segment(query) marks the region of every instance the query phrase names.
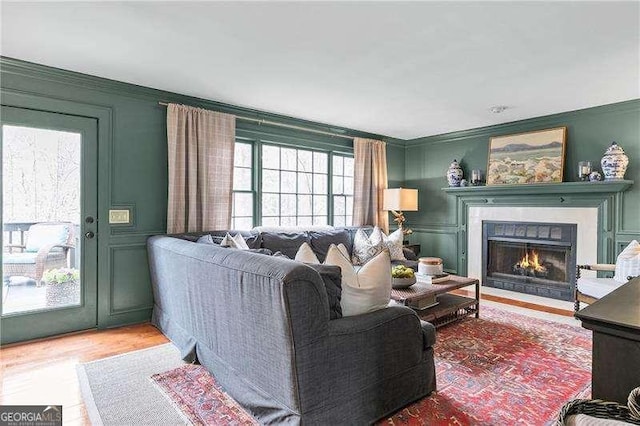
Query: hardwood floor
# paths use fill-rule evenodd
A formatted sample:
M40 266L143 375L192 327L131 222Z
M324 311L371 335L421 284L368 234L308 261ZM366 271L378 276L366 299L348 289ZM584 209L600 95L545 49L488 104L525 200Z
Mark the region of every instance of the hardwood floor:
M574 311L537 304L508 298L494 295L486 294L482 293L481 299L501 303L522 308L534 310L569 317L574 317ZM476 297L473 291L460 289L462 290L454 290L453 293L468 297Z
M0 349L0 404L19 405L63 405L63 424L90 424L80 392L76 371L76 365L119 354L163 344L169 341L156 328L149 324L141 324L106 330L91 330L53 338L5 346Z
M20 404L24 405L43 404L52 404L63 405L63 424L90 424L81 396L76 371L78 364L162 344L169 341L156 328L148 323L105 330L93 330L41 340L5 346L0 349L0 404ZM483 294L483 299L525 308L567 316L574 314L570 311ZM465 290L460 290L460 294L467 295Z

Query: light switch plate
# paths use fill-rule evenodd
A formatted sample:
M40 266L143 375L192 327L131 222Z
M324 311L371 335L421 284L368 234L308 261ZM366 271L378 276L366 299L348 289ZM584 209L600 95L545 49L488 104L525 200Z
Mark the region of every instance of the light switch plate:
M118 210L112 209L114 210L109 210L109 224L130 224L130 212L126 209Z

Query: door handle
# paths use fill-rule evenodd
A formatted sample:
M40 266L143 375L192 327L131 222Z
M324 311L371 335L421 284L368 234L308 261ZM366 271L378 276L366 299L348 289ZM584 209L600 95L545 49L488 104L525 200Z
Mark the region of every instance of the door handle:
M95 235L94 232L93 232L90 231L85 233L85 237L88 239L90 239L94 238Z

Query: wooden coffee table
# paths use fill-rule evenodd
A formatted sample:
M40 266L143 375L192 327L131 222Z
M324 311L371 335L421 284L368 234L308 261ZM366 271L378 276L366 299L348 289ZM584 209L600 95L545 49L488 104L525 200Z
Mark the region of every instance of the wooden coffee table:
M470 315L475 315L478 319L480 306L480 287L478 279L450 275L450 280L435 284L429 284L421 280L420 276L416 275L417 283L406 289L392 289L391 298L399 303L413 308L423 320L430 322L436 327L451 323ZM458 289L475 284L475 298L471 298L448 293L453 290Z

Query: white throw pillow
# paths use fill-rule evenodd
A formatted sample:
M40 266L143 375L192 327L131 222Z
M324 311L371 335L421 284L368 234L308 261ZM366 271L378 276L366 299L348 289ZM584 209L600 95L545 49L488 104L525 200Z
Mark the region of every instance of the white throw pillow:
M350 257L348 250L346 247L343 243L339 243L337 246L337 248L346 259L349 259Z
M381 230L377 227L375 227L370 236L367 236L363 228L359 228L355 233L353 245L353 254L352 261L353 265L362 265L371 259L383 250L385 246L381 234Z
M383 247L388 247L391 259L392 260L398 260L402 261L406 259L403 252L403 246L404 234L400 228L387 236L379 228L375 228L370 237L371 243L378 245L382 244Z
M294 260L301 262L313 264L320 264L319 260L308 243L304 242L300 247L297 252ZM341 243L336 246L334 243L329 246L333 248L339 250L344 257L348 259L349 255L347 248L344 244ZM325 263L326 265L326 258Z
M640 244L637 240L633 240L617 257L615 271L614 279L619 282L624 283L628 282L627 277L631 276L635 277L640 275Z
M366 263L356 272L348 257L337 247L333 244L329 249L325 264L339 266L341 270L342 280L342 289L341 304L343 316L353 316L385 308L389 305L391 290L391 265L388 250L383 250Z
M242 235L239 233L232 237L228 232L221 242L219 246L225 247L234 248L242 250L249 250L248 246Z
M299 248L295 256L294 260L301 262L313 264L318 264L320 263L317 257L313 251L310 245L305 241Z

